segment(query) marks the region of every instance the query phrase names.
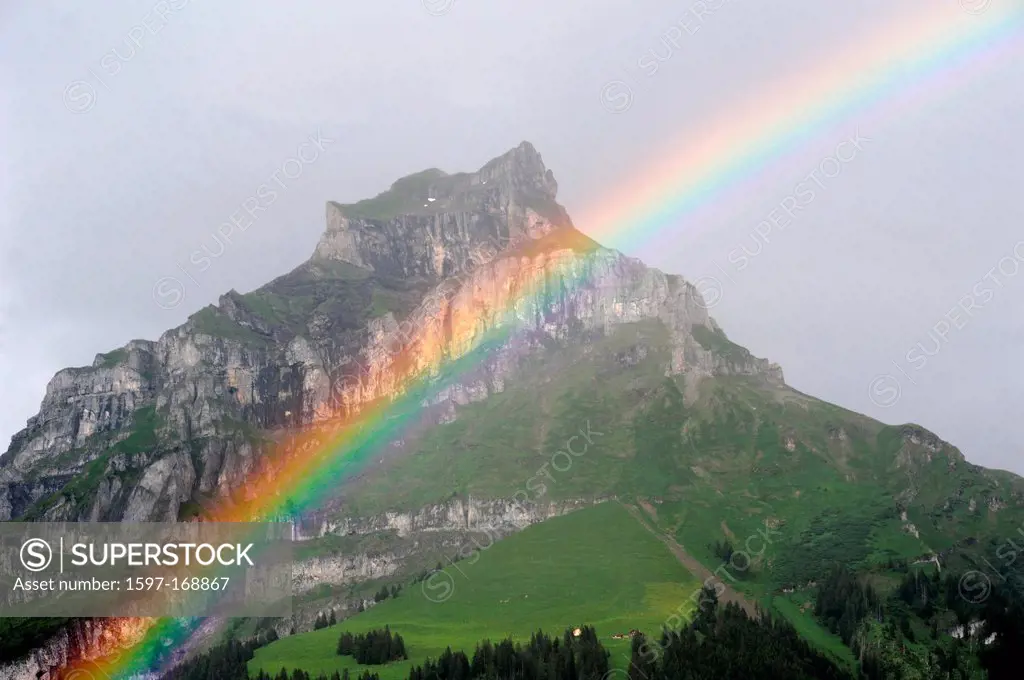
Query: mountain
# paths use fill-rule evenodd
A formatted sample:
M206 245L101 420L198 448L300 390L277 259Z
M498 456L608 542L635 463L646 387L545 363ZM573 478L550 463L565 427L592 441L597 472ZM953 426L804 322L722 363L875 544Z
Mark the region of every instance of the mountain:
M691 283L599 245L577 229L556 199L557 183L533 146L525 142L472 173L448 174L434 168L400 179L379 196L353 204L327 203L325 231L309 261L251 293L231 291L155 341L137 340L96 357L91 366L61 370L51 381L40 409L0 459L0 520L93 521L175 521L203 517L213 505L260 503L253 479L266 479L303 453L313 434L348 426L427 387L412 423L387 441L356 477L323 481L336 487L322 506L292 518L303 541L294 579L300 592L295 619L279 628L308 629L325 606L351 615L382 582L403 582L457 549L481 526L498 537L593 504L617 500L671 548L693 574L709 573L736 552L756 552L758 564L726 583L734 598L773 607L820 634L824 630L801 601L836 562L867 573L898 561L970 568L1024 524L1024 479L970 464L957 449L916 424L889 426L787 387L780 367L731 342ZM40 634L30 670L59 665L72 653L102 653L97 634L46 648Z
M231 291L155 342L138 340L96 357L93 366L61 370L49 384L40 412L14 438L0 469L0 519L171 521L192 501L238 490L264 453L260 432L312 426L357 412L378 400L394 398L405 383L435 373L443 362L465 355L487 331L509 320L506 314L519 289L541 273L549 291L514 308L514 321L524 335L440 403L445 419L459 402L500 392L514 356L555 343L606 335L616 327L656 319L670 334L673 373L694 379L717 372L759 374L781 380L780 370L743 352L724 357L697 342L692 327L699 326L715 339L721 335L692 285L598 246L577 231L554 197L558 186L533 147L525 143L472 174L447 175L433 169L400 180L379 197L348 206L327 204L327 229L310 261L248 295ZM429 318L431 324L411 340L405 366L387 361L400 321ZM586 285L577 285L571 269L586 267Z

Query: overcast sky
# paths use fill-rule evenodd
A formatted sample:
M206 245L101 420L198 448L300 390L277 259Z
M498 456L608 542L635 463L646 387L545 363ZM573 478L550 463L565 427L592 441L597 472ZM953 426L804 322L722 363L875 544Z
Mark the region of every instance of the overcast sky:
M736 114L746 93L814 70L897 17L891 2L823 3L740 0L379 0L375 2L116 0L70 7L54 0L5 0L0 11L0 448L35 413L52 373L140 337L154 339L230 288L248 292L308 259L324 226L324 203L374 196L401 175L435 166L451 172L473 170L526 138L535 144L560 184L560 198L584 232L607 196L671 154L681 154L724 117ZM617 247L662 269L699 282L731 338L780 364L793 387L891 423L918 422L960 447L972 462L1024 473L1017 419L1024 399L1024 275L1016 274L1024 259L1024 193L1024 50L1019 35L1007 50L936 80L914 96L851 112L750 170L741 184L692 214L681 214ZM835 151L837 143L859 132L869 139L786 227L759 239L757 230L807 175ZM189 258L277 172L278 198L203 272ZM1012 0L903 0L899 14L955 13L967 29ZM311 161L287 164L299 152Z

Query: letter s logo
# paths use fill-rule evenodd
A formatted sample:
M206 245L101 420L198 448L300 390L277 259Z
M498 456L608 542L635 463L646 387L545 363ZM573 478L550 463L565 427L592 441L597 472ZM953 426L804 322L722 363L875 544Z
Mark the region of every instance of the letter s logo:
M22 546L20 553L20 558L24 568L31 572L39 572L44 570L49 567L53 557L52 550L48 543L44 539L34 538L25 542Z
M436 603L442 603L450 599L454 592L454 578L445 571L435 571L426 579L423 582L422 590L425 597L430 601Z

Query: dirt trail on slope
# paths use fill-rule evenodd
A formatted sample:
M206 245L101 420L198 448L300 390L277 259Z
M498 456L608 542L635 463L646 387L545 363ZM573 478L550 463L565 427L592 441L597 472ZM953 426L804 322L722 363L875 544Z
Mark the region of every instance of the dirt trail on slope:
M753 618L757 617L757 610L754 604L728 585L727 579L720 579L710 570L688 553L673 539L650 525L647 519L637 506L620 502L622 506L645 528L663 542L677 559L690 573L699 578L702 583L709 579L713 579L723 584L725 591L718 600L723 603L735 603L742 607L747 614Z

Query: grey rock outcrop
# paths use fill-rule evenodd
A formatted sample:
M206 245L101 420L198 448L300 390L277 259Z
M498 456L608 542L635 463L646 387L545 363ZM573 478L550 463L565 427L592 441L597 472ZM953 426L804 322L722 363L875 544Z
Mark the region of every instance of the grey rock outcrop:
M528 526L604 500L576 500L538 504L520 504L508 499L484 499L469 497L453 499L445 503L433 504L414 512L389 512L367 517L311 517L298 527L298 538L307 540L331 534L341 536L362 536L391 531L402 538L426 532L468 532L484 530L502 535L507 535Z
M107 658L141 639L145 629L134 619L99 619L95 620L74 620L53 637L26 657L12 663L0 664L0 680L54 680L59 670L73 661L83 667L75 677L90 678L95 677L88 665L95 660Z
M392 276L421 277L437 280L465 270L467 264L528 238L538 238L553 224L559 226L571 224L568 216L556 202L557 184L534 147L525 141L519 147L492 161L475 173L448 175L438 170L426 171L396 182L389 191L374 199L348 206L331 202L327 204L325 232L313 254L316 259L339 260Z

